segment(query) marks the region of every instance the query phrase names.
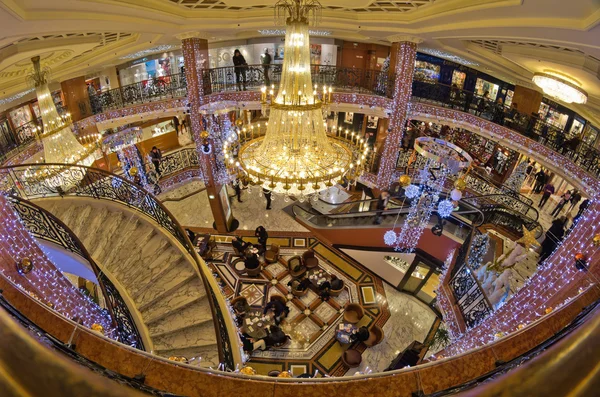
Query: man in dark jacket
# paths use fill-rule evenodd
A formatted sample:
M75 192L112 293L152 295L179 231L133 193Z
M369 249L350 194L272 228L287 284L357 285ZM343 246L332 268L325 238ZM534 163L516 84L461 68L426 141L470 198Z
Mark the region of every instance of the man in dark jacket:
M539 172L535 174L535 178L536 182L533 191L533 193L539 193L541 192L543 187L546 180L546 173L545 175L543 168L542 170L541 168Z
M389 191L385 190L383 191L382 191L378 199L377 204L376 211L377 209L377 215L375 219L374 224L381 224L383 210L387 210L389 199L389 195L390 197Z
M154 145L150 153L151 160L155 168L156 172L160 177L161 174L160 167L160 163L162 159L162 154L160 150L155 146Z

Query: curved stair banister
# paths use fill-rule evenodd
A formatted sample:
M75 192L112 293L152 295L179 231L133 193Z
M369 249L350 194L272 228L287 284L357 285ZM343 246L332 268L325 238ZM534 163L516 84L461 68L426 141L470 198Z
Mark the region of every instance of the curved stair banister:
M191 257L201 276L202 282L210 297L209 301L216 333L220 362L232 369L242 362L241 343L231 316L229 307L207 265L202 261L182 227L166 207L151 194L128 180L104 170L79 165L45 164L18 165L0 168L0 190L30 200L42 198L67 196L87 197L115 202L124 205L149 217L172 236ZM45 173L53 175L51 179L44 180L35 176Z
M106 307L111 317L120 342L139 349L144 350L144 346L141 336L125 302L113 283L99 268L81 241L62 221L44 209L22 198L11 196L6 196L25 227L35 238L47 241L58 245L68 251L77 255L89 263L96 277L106 303Z

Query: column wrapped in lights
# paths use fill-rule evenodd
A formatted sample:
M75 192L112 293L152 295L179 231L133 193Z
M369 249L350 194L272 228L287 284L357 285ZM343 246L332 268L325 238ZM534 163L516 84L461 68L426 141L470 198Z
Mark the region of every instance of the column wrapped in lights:
M389 188L396 165L399 148L402 140L404 129L407 119L408 106L412 92L412 85L417 47L417 42L403 41L397 44L395 73L394 94L390 111L390 119L388 133L385 139L378 172L377 177L377 186L383 189Z
M200 134L204 131L202 117L200 113L200 108L204 102L204 88L202 84L202 71L207 60L203 57L206 51L207 45L206 41L192 34L191 37L182 36L182 49L184 61L188 96L188 107L193 140L196 144L197 151L200 159L202 158L201 148L204 139ZM206 175L206 171L203 166L201 161L201 166L203 179Z
M90 327L94 324L101 324L107 336L113 335L110 316L101 308L89 298L85 296L61 273L22 223L20 218L3 195L0 195L0 246L0 271L8 279L33 297L70 319L81 321L86 327ZM18 273L17 264L25 258L29 259L33 266L31 271L26 274Z

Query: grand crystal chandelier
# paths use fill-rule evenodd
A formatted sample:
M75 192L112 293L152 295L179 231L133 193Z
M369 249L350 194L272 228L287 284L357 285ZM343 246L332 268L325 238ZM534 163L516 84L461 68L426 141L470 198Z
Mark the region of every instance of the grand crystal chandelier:
M73 124L69 113L59 115L48 87L48 71L41 68L39 56L32 58L34 69L32 74L29 78L35 87L37 97L43 125L43 132L37 136L42 142L44 150L44 158L46 163L70 164L76 164L90 166L95 160L93 154L98 147L97 142L99 135L96 134L87 136L84 143L80 143L75 136L72 131Z
M365 140L354 135L342 137L328 136L324 118L328 112L328 106L331 100L331 87L313 87L310 67L309 24L317 22L321 9L319 2L312 0L280 0L275 7L277 19L285 19L286 29L283 66L281 73L281 82L276 95L273 88L268 94L266 86L262 90L263 115L268 105L270 112L268 122L242 128L238 132L239 143L230 141L224 144L225 159L231 166L230 172L237 172L239 168L255 183L276 193L301 197L324 189L343 179L352 180L360 174L368 150ZM236 146L240 145L236 155Z
M565 103L570 103L585 104L587 101L587 94L583 89L579 87L575 81L571 81L566 76L551 72L545 73L535 73L532 80L537 85L542 89L544 93Z
M28 78L30 83L35 87L43 128L38 125L38 138L42 143L44 151L44 162L54 164L43 168L33 165L24 173L27 183L47 185L51 188L57 188L66 189L77 184L84 176L82 171L68 166L69 165L80 165L89 166L95 161L94 152L99 148L100 134L90 134L81 138L84 142L79 142L72 130L73 124L69 113L60 115L57 110L48 87L48 80L49 70L41 68L39 56L32 58L34 68L32 73Z

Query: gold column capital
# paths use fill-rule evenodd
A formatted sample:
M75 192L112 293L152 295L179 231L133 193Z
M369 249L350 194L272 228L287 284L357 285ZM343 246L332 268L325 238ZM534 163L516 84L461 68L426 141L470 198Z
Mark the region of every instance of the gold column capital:
M212 35L206 32L196 31L189 31L191 32L186 32L177 34L174 36L178 39L184 41L182 40L193 38L203 39L207 40L212 37Z
M388 36L386 39L392 43L401 42L411 42L416 44L420 44L425 40L417 36L402 34L395 34L397 35Z

